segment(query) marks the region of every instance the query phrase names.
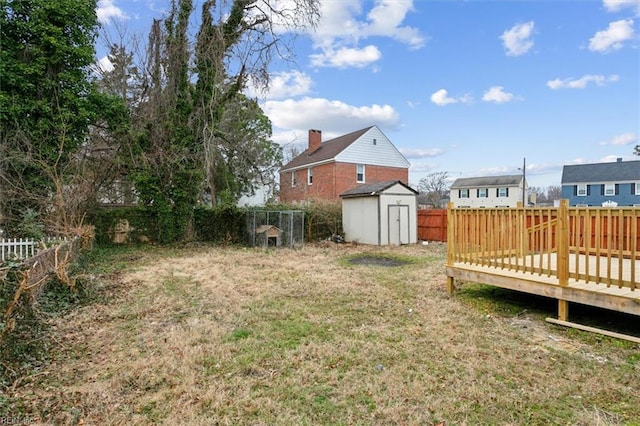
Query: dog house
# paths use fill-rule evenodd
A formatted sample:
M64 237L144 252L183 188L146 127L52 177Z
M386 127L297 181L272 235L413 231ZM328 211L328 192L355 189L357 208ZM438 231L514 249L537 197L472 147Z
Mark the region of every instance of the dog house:
M271 225L261 225L256 228L256 237L258 244L267 247L279 247L281 244L281 239L282 231L275 226Z
M377 245L396 245L417 243L417 192L400 181L389 181L379 183L363 184L346 191L341 195L342 203L342 216L345 241Z

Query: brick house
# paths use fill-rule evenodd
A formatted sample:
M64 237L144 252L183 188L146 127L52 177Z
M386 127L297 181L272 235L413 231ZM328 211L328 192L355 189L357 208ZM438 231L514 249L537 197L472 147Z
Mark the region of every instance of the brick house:
M342 193L359 185L390 181L399 181L408 185L409 162L380 130L377 126L372 126L323 142L321 130L309 130L308 148L280 169L280 201L286 203L315 199L338 201Z

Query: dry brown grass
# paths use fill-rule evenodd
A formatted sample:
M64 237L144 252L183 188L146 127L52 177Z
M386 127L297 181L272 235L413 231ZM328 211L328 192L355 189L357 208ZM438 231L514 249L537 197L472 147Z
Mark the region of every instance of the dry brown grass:
M59 342L52 361L37 379L23 381L12 397L21 399L26 415L43 424L140 425L230 425L367 424L430 425L445 422L449 425L501 424L506 425L559 424L594 425L631 424L640 417L640 392L638 348L605 338L597 340L547 324L538 315L504 315L445 293L444 244L384 247L325 244L306 245L301 250L271 250L201 246L178 250L151 250L137 254L121 274L104 275L100 281L113 296L106 303L89 305L56 319L54 336ZM413 262L397 267L352 265L344 260L355 254L400 256Z

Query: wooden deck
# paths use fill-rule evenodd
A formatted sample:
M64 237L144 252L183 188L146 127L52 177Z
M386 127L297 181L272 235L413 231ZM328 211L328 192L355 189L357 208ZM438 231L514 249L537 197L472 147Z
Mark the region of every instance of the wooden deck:
M640 316L640 289L635 289L584 279L569 278L566 285L560 285L557 275L546 273L513 270L500 267L498 262L493 266L489 266L459 262L447 266L447 274L450 278L470 282L479 282L523 292L539 295L569 302L578 303ZM592 271L596 269L596 262L600 261L600 268L604 270L610 267L612 275L617 276L621 273L625 280L632 281L631 272L631 263L640 261L628 259L623 259L622 263L614 263L608 266L606 260L595 256L589 256L588 263ZM557 254L553 253L550 257L537 255L533 255L520 259L521 264L533 262L537 263L542 259L542 264L552 272L557 271ZM579 269L570 266L570 272L586 276L588 268L583 262L578 263L575 255L569 255L569 265L579 265ZM635 282L640 283L640 266L635 268ZM516 258L508 259L515 264Z
M558 208L533 209L529 208L499 209L456 209L450 206L448 213L448 252L446 270L449 294L455 293L455 280L482 283L557 299L559 320L568 321L569 303L577 303L640 316L640 209L569 208L565 199Z

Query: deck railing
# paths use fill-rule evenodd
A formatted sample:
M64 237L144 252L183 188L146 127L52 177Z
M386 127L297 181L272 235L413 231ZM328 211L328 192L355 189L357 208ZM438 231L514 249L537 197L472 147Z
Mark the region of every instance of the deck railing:
M463 263L494 267L519 272L525 272L557 278L560 285L566 285L569 279L634 289L640 286L637 276L640 260L640 208L626 207L605 208L597 207L568 207L568 200L562 200L559 207L478 208L474 209L448 207L448 265Z

